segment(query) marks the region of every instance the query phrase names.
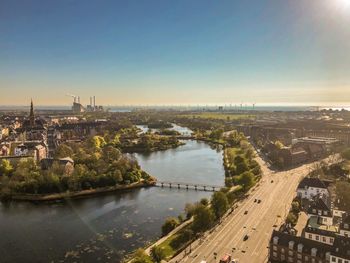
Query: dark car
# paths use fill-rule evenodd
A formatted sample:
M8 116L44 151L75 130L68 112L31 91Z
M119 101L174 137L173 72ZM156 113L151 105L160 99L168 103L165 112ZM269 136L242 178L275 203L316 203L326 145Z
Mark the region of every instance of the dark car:
M248 213L247 209L244 213L244 215L248 214Z
M257 199L255 199L254 202L257 202Z
M243 242L244 241L248 240L249 236L247 235L246 234L243 238Z
M260 198L257 202L258 204L261 203L261 202Z

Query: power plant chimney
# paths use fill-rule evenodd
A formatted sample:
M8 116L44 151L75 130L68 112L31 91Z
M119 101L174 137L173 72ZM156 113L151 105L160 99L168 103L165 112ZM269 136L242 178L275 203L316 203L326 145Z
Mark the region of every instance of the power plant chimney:
M90 105L92 108L92 97L90 95Z
M96 107L96 103L95 96L93 96L94 105L94 109Z

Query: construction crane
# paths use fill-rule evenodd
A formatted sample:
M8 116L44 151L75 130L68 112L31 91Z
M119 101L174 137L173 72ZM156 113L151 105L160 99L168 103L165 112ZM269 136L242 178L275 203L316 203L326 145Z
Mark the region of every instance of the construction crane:
M74 103L80 103L80 97L75 95L70 94L66 94L66 96L69 96L73 98L74 99Z

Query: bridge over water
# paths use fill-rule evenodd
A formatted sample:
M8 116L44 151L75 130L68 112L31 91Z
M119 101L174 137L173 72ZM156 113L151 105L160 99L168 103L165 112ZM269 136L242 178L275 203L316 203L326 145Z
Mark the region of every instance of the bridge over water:
M182 182L162 181L157 181L155 185L159 187L163 187L174 188L183 189L190 190L188 189L199 191L216 191L220 190L223 186L214 185L206 184L190 183Z

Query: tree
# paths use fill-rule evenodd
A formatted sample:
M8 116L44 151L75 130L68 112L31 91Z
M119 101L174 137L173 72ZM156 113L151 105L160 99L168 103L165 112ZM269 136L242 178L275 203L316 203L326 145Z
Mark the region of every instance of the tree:
M201 204L205 206L208 206L209 202L210 201L206 198L202 198L200 201Z
M73 149L69 146L65 144L60 144L57 148L55 152L55 158L59 158L72 157L73 155Z
M186 218L189 219L193 216L195 209L195 205L190 203L186 203L185 208Z
M275 140L275 145L278 149L282 149L284 146L282 142L277 140L276 142Z
M103 159L107 162L111 162L115 160L118 160L121 156L121 152L119 150L112 146L107 146L103 148Z
M99 136L94 136L90 139L89 143L91 147L99 149L106 145L106 143L103 137Z
M218 140L222 138L224 131L221 127L220 129L213 130L210 134L209 138L210 136L210 138Z
M175 218L173 217L169 217L169 219L168 217L162 227L162 235L164 236L171 232L174 229L179 225L179 221Z
M250 147L246 150L245 155L248 159L252 159L254 156L254 152L252 148Z
M157 246L153 246L151 249L151 256L156 263L160 263L165 257L165 255L164 251L161 247Z
M250 172L244 172L240 177L238 181L239 184L242 185L245 190L246 190L253 186L254 182L254 175Z
M236 166L236 174L241 174L249 170L249 168L246 162L247 161L245 161L238 163Z
M0 177L1 175L5 176L9 176L13 171L13 168L11 164L8 160L4 159L1 161L0 168Z
M150 257L146 254L145 250L140 248L141 249L137 249L133 255L133 258L135 258L131 261L134 263L152 263L152 261Z
M337 181L336 184L336 197L337 195L336 205L342 210L346 211L350 211L350 183L345 181Z
M234 163L236 166L240 164L241 163L245 162L245 160L242 156L238 155L234 158Z
M300 207L299 202L295 201L293 201L292 204L292 211L295 213L299 213L300 211Z
M286 222L293 225L296 225L298 219L296 215L291 212L290 212L287 217Z
M207 230L213 225L214 219L214 215L212 211L208 208L203 206L202 204L195 209L194 215L194 219L192 225L192 231L193 229L194 233L198 233L203 232Z
M341 154L342 158L347 159L345 160L350 160L350 148L345 149L344 152L343 150Z
M228 208L228 200L226 196L223 192L219 191L220 192L216 192L213 194L211 202L212 208L216 217L217 218L218 218L222 217L227 210Z

